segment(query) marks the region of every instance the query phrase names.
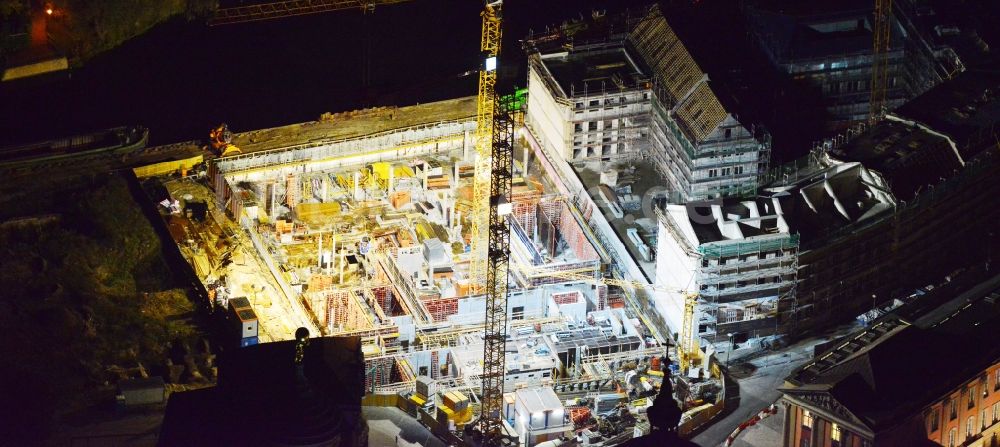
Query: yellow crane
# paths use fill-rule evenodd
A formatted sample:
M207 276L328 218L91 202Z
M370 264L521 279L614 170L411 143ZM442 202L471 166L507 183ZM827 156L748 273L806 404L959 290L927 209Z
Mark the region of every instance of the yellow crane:
M335 11L353 9L360 10L364 12L371 12L378 6L399 3L409 0L285 0L266 3L258 3L217 9L214 14L208 21L209 26L235 24Z
M486 298L481 407L478 425L484 446L500 446L504 440L502 414L505 368L505 351L507 328L507 308L510 231L507 218L512 211L510 196L512 187L513 127L509 114L498 103L495 88L501 39L501 14L502 0L486 1L482 15L481 48L484 58L479 80L476 141L477 158L475 163L470 274L471 285L474 293L482 293L485 285Z
M482 13L481 50L484 58L479 77L475 147L477 155L475 163L473 209L470 217L471 229L470 233L471 253L469 272L470 289L473 294L482 293L485 284L487 257L486 249L488 242L487 234L492 142L493 118L496 105L496 92L497 66L501 43L501 14L502 0L486 3Z
M874 15L873 38L872 71L869 122L873 123L883 117L886 111L887 104L888 76L888 53L890 45L890 38L892 7L892 0L875 0Z

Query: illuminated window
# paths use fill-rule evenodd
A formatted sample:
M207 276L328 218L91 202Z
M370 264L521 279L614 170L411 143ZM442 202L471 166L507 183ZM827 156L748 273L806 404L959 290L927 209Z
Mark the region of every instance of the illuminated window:
M803 414L802 425L807 427L812 428L813 424L813 417L809 411L808 410L804 410Z
M1000 391L1000 368L999 368L995 371L994 386L994 390L996 391Z
M967 390L968 398L968 408L970 409L974 407L975 405L976 387L975 385L971 385Z
M957 430L956 428L952 428L949 433L948 440L948 447L956 447Z
M939 424L940 414L938 409L932 409L929 413L928 417L929 421L929 432L936 432L939 428Z
M832 446L839 447L841 441L842 435L840 426L837 423L832 424L831 436Z
M974 416L970 416L967 420L966 427L966 438L968 438L972 437L975 433L975 418Z
M949 420L953 420L957 418L957 407L956 400L952 399L950 400L949 401Z

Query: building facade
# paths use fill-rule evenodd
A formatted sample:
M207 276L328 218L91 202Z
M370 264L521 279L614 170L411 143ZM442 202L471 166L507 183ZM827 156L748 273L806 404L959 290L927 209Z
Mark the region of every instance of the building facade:
M763 198L756 200L731 200L703 207L668 205L659 215L656 278L660 299L669 301L661 309L673 327L682 328L685 295L696 295L693 336L706 353L724 354L728 358L753 352L765 347L773 336L781 335L784 329L778 325L778 309L793 301L797 275L798 237L789 232L775 200Z
M873 2L819 2L794 5L785 4L780 7L752 6L747 8L748 26L773 65L796 80L817 89L824 101L831 123L839 124L868 119L871 92L873 49ZM941 82L946 70L937 60L935 53L907 15L915 13L906 0L897 2L890 19L890 43L888 53L887 110L892 110ZM954 53L950 51L948 58L955 59Z
M794 371L780 388L785 414L782 446L789 447L919 446L924 445L995 447L1000 436L1000 349L995 342L983 347L967 342L1000 331L1000 294L993 278L994 288L972 296L961 296L942 306L950 309L945 312L932 311L910 322L894 316L879 320L867 328L833 343L834 347L817 355L815 359ZM942 363L946 368L926 368L926 358Z

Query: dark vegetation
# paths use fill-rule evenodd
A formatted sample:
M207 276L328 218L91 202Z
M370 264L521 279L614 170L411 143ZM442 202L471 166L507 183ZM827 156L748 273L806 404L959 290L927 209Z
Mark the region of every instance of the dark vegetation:
M54 13L49 19L48 33L58 49L75 59L87 59L117 46L134 37L144 33L154 26L176 16L183 16L190 20L208 17L217 7L217 0L51 0L43 3L52 6ZM19 20L29 21L31 14L41 14L39 7L42 3L29 0L0 0L0 20Z
M66 12L61 17L61 29L64 34L59 37L67 39L65 51L69 51L72 56L85 59L119 45L126 41L147 31L154 26L174 16L183 15L189 19L193 19L206 16L216 8L216 0L54 0L52 4Z
M160 241L130 194L126 180L117 176L84 179L52 190L37 191L14 200L0 199L0 328L4 339L0 346L0 382L5 389L0 417L12 432L0 437L21 446L43 438L56 424L78 412L111 403L117 380L137 376L141 368L151 375L163 374L171 351L196 344L201 335L193 320L195 308L162 259Z

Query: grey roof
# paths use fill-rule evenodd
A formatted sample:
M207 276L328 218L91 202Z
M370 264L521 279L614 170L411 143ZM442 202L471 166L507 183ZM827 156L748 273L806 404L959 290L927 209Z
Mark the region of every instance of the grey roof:
M870 327L845 337L831 349L820 354L812 361L796 369L786 380L787 384L780 391L793 395L803 392L820 392L828 394L871 427L877 429L895 424L969 380L974 378L990 365L1000 360L1000 343L969 343L969 341L986 339L1000 332L1000 308L995 301L981 298L996 294L997 290L989 290L958 311L914 324L894 316L882 320ZM943 366L929 368L928 363Z
M828 166L790 184L767 187L762 194L777 201L781 209L781 214L791 233L797 233L806 241L814 241L845 228L862 223L895 206L896 200L880 175L867 169L858 162L843 163L835 160L827 160Z
M855 138L849 143L840 148L838 157L848 161L857 161L884 175L896 197L907 202L928 185L938 183L941 178L948 178L962 168L962 161L959 154L953 149L948 139L942 136L914 125L891 120L884 120L867 132Z
M605 89L618 91L617 82L633 87L638 79L643 77L641 71L628 56L623 48L619 46L593 51L588 51L565 53L544 56L541 61L551 74L567 97L578 95L585 91L595 93Z
M549 410L562 409L563 405L551 387L538 387L534 388L526 388L515 391L515 396L517 400L523 404L529 413L536 413Z

